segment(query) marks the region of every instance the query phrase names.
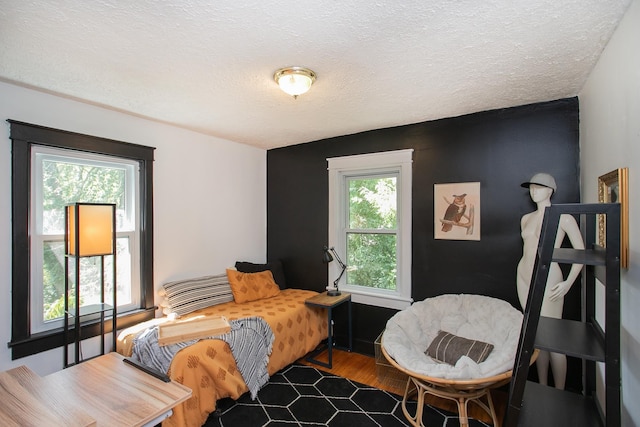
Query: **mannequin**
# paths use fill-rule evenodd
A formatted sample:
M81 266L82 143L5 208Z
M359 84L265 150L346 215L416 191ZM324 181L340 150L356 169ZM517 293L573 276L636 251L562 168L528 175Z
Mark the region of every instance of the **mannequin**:
M523 255L517 267L517 291L520 302L524 310L527 300L530 286L545 208L551 205L551 197L557 188L555 180L551 175L544 173L538 173L527 182L523 183L521 187L528 187L531 198L537 206L536 210L523 216L521 220L521 233L523 240ZM570 289L582 269L582 264L573 264L565 280L558 263L551 263L541 309L541 315L553 318L562 318L564 297ZM566 377L567 363L565 355L540 350L536 363L540 384L547 385L548 367L550 363L556 389L564 389ZM560 220L554 246L559 248L566 235L574 249L584 249L584 244L579 227L574 217L570 215L562 214Z

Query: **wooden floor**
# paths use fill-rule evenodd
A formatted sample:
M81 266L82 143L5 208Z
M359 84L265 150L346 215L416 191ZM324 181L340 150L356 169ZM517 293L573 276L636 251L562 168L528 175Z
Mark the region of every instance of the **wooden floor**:
M381 382L377 375L375 358L366 355L334 349L332 357L333 359L333 368L329 369L306 361L303 357L299 362L327 372L400 395L404 395L405 385L399 387L391 385L389 385L389 381ZM492 390L492 396L496 409L498 419L502 420L504 416L506 406L507 392L500 390ZM426 401L431 405L452 412L457 413L457 409L456 404L452 401L431 396L427 396ZM486 412L485 412L475 404L470 404L468 408L468 413L470 417L480 420L484 422L491 423L491 419ZM321 361L327 361L327 356L326 351L315 358Z

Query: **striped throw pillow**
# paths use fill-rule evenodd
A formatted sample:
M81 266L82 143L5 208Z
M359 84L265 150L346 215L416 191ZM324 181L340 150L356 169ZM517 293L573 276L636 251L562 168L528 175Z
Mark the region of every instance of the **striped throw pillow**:
M481 341L468 339L455 335L445 331L439 331L438 335L431 343L425 353L436 361L446 363L454 366L462 356L467 356L477 363L483 362L489 355L495 346Z
M162 285L168 304L169 311L181 315L187 314L196 310L226 302L233 301L233 294L226 274L217 275L172 282Z

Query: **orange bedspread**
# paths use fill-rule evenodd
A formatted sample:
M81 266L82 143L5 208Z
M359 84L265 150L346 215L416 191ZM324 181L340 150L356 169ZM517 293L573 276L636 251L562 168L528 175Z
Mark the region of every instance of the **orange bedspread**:
M229 320L253 316L261 316L269 324L275 336L272 353L268 365L268 371L271 375L313 350L328 334L326 313L320 308L306 306L303 301L317 294L317 292L297 289L284 289L275 297L239 304L232 302L221 304L193 312L180 319L204 315L224 315ZM217 400L227 397L237 399L248 389L237 368L235 360L227 343L221 340L207 339L198 342L178 352L171 363L169 375L172 379L191 388L193 393L191 398L182 404L174 408L172 417L163 422L163 427L184 426L201 426L215 409ZM121 334L118 340L118 351L127 356L131 354L131 341L136 327ZM157 319L148 323L158 323Z

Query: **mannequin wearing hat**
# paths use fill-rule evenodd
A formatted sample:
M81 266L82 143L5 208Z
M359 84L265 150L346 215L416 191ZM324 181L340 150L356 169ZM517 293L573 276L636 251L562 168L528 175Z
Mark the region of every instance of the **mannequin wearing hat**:
M536 210L523 216L521 220L521 233L523 241L523 254L517 268L517 291L521 306L525 308L532 276L545 208L551 205L551 197L557 188L555 180L551 175L539 172L521 186L529 188L530 197L537 206ZM564 297L570 289L580 272L583 265L573 264L565 280L558 263L551 263L540 315L553 318L562 318L563 311ZM551 364L555 388L564 389L566 376L567 363L565 355L541 350L536 362L539 380L541 384L547 385L548 367ZM555 247L560 247L566 235L574 249L584 249L584 244L579 227L574 217L570 215L561 215L559 226L555 241Z

